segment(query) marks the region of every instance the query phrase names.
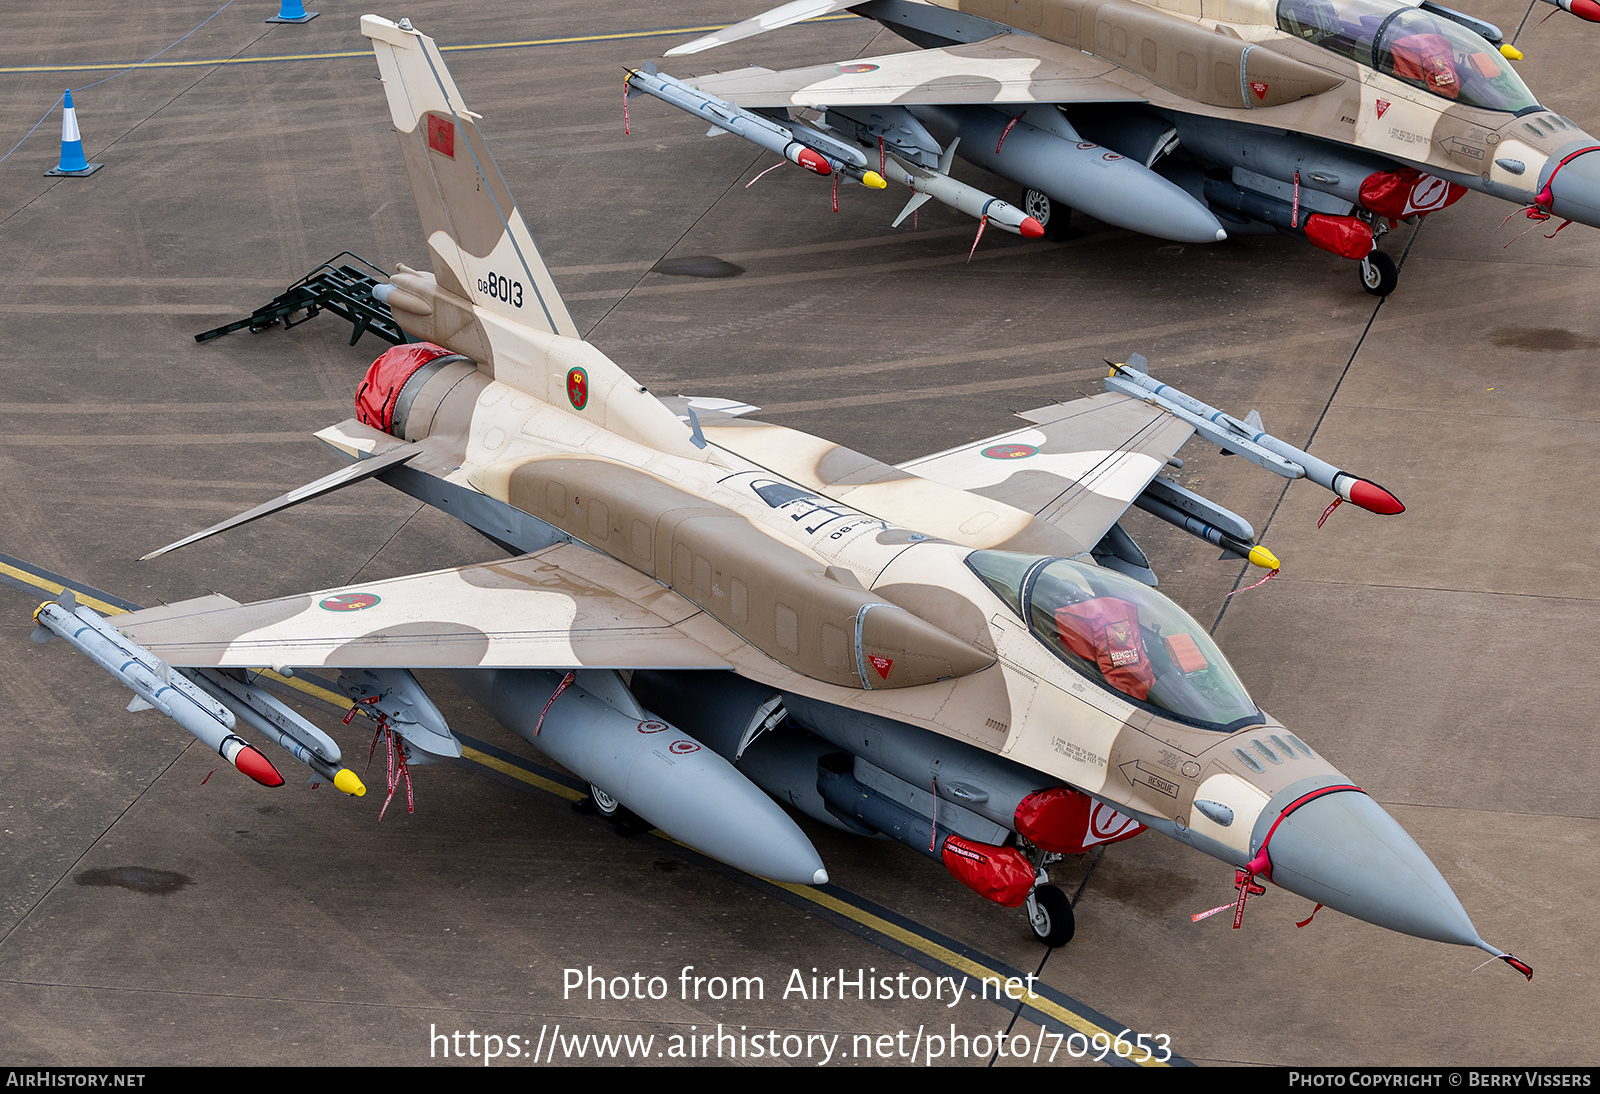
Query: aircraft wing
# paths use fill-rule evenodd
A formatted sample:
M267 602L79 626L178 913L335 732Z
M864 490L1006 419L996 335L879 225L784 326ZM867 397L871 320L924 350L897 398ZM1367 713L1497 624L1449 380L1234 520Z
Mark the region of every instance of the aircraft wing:
M117 617L116 628L169 664L182 667L326 666L330 667L731 668L727 660L703 642L728 650L741 644L738 638L681 596L614 559L570 542L519 557L243 605L218 594Z
M898 465L899 469L1024 510L1086 544L1096 544L1194 431L1190 425L1161 409L1116 393L1108 393L1063 404L1053 404L1018 414L1033 425Z
M911 51L785 71L751 67L685 81L699 90L748 108L921 104L1144 102L1146 98L1106 77L1120 71L1117 66L1092 55L1035 37L1006 34L974 43Z

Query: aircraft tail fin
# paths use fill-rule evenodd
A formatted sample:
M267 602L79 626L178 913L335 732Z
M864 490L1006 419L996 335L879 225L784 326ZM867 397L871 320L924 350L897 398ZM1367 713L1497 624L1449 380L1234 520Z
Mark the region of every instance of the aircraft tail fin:
M476 123L480 116L468 109L433 40L411 28L406 20L399 24L368 14L361 19L361 32L372 40L417 208L433 259L433 271L440 287L512 322L559 335L580 337L575 325L550 276Z

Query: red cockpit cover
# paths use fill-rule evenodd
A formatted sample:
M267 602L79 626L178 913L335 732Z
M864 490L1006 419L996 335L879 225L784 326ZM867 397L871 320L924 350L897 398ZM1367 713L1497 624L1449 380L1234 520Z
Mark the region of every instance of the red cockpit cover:
M985 844L950 834L942 846L942 858L947 870L959 880L981 896L1007 907L1017 907L1024 903L1033 887L1035 874L1028 862L1016 849Z
M1067 787L1057 787L1032 793L1020 802L1014 815L1016 831L1043 850L1060 854L1077 854L1094 845L1115 842L1132 837L1145 829L1144 825L1087 795Z
M1312 213L1307 219L1304 228L1308 241L1329 252L1348 259L1365 259L1373 248L1373 235L1370 226L1354 216L1336 216Z
M1108 683L1124 693L1143 701L1155 679L1139 630L1137 608L1131 603L1114 597L1098 597L1080 603L1058 608L1055 613L1059 637L1073 655L1097 665Z
M405 384L416 371L438 357L450 355L451 351L426 341L396 346L388 350L373 362L356 394L357 419L362 423L386 432L391 430L396 400Z
M1459 98L1460 83L1454 64L1451 44L1445 37L1435 34L1416 34L1395 40L1389 47L1394 57L1395 75L1401 79L1422 84L1428 90L1452 99Z

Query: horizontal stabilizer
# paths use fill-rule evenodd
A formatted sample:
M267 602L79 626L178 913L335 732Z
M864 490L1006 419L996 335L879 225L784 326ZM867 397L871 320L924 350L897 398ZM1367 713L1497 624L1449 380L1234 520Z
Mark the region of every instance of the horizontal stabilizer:
M149 560L218 533L253 521L270 514L374 476L394 466L407 462L422 450L416 444L407 444L377 456L361 460L208 528L142 556L141 561Z

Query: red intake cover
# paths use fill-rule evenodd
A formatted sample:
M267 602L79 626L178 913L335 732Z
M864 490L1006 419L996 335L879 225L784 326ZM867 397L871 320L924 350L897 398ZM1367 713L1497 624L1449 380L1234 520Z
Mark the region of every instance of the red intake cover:
M942 846L942 857L947 870L959 880L981 896L1007 907L1017 907L1024 903L1034 884L1034 870L1015 848L993 846L950 835Z
M1372 212L1398 220L1413 216L1423 216L1447 207L1460 199L1466 192L1466 188L1410 168L1377 172L1364 179L1359 191L1360 205Z
M1020 802L1014 815L1015 830L1045 851L1061 854L1078 854L1095 845L1115 842L1132 837L1145 830L1145 826L1113 808L1067 786L1034 792Z
M442 356L451 355L452 351L430 343L420 342L400 345L388 350L373 362L356 394L357 419L362 423L386 432L391 430L395 405L402 388L414 373L431 361Z
M1337 216L1313 213L1307 218L1304 228L1307 239L1316 246L1341 257L1360 260L1366 257L1373 250L1373 237L1371 227L1354 216Z

